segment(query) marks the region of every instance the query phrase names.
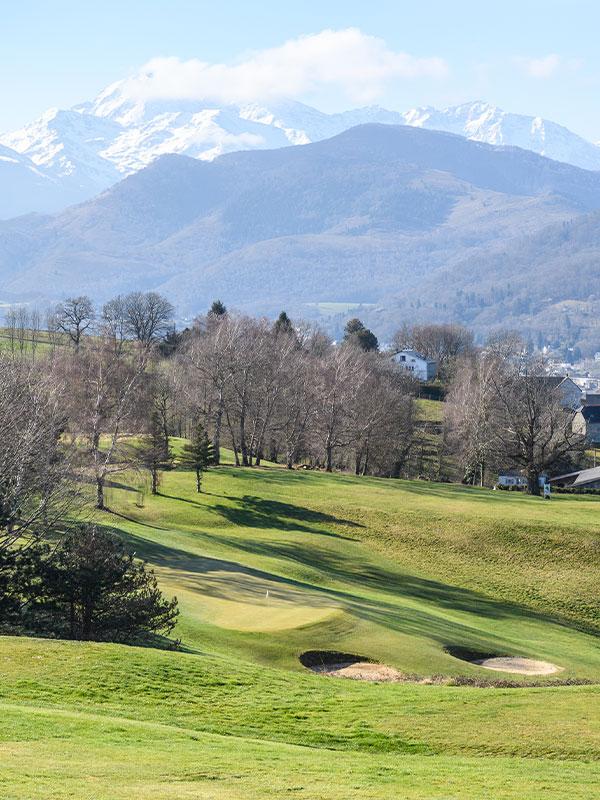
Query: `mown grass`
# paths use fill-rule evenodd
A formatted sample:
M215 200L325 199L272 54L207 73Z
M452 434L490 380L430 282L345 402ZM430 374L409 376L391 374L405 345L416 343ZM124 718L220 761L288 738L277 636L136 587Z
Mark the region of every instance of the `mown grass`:
M180 597L183 652L14 638L0 639L0 797L180 798L255 798L293 796L304 798L591 798L600 750L598 611L600 576L600 500L563 495L548 502L519 495L420 482L390 481L284 470L274 466L249 471L226 466L209 471L202 496L195 493L192 474L177 470L165 474L159 497L146 496L142 508L131 479L107 491L111 510L98 521L119 530L155 568L165 592ZM448 655L447 645L542 658L563 667L556 679L589 680L593 685L534 687L530 678L501 674L524 685L511 689L417 684L368 684L312 675L298 663L304 649L337 649L370 657L417 675L494 679L494 674Z

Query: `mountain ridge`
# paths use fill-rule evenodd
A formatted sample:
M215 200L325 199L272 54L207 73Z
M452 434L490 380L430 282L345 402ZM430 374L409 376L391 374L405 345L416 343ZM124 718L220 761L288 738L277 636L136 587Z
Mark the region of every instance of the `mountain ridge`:
M600 297L600 275L585 249L600 250L588 227L574 242L563 271L554 254L543 247L544 236L558 253L562 228L600 213L600 173L586 171L516 148L491 146L456 135L410 127L368 124L307 146L231 153L209 162L176 155L165 156L91 200L52 217L31 217L0 223L0 296L29 297L34 286L41 301L75 293L88 293L100 302L117 293L144 288L166 292L185 318L200 312L216 296L244 312L276 314L284 307L292 315L318 318L321 304L373 305L378 330L384 334L404 319L417 318L463 320L481 332L510 319L517 325L523 322L522 306L544 326L545 294L543 272L528 274L531 241L537 241L536 270L543 270L543 258L553 259L552 277L562 293L551 303ZM525 277L517 279L506 259L509 251ZM586 266L586 280L575 279L578 262ZM501 290L510 272L515 287Z
M600 146L585 140L564 127L539 117L512 114L480 100L438 110L431 107L422 107L400 112L372 106L329 114L297 101L285 100L267 104L220 105L209 101L166 101L143 102L130 99L126 93L126 81L119 81L105 88L93 101L83 102L69 110L50 109L37 119L20 129L0 135L0 143L28 158L54 181L55 192L50 201L43 195L38 201L33 194L29 206L14 203L13 213L7 213L0 205L0 219L30 211L53 212L70 204L87 200L163 155L175 153L209 161L228 152L299 145L327 139L359 124L370 123L399 124L454 133L488 144L518 146L585 169L600 170Z

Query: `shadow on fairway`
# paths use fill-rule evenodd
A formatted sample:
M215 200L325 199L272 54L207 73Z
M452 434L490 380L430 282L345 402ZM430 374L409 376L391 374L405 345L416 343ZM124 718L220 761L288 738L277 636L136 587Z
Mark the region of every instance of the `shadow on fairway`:
M499 651L507 646L503 641L476 624L476 618L508 621L518 625L529 619L573 627L557 619L536 613L519 605L496 601L470 590L371 565L361 566L339 554L330 554L306 545L264 543L259 541L234 539L213 535L216 540L244 551L271 557L289 559L319 570L328 582L334 579L352 585L349 589L324 588L316 584L249 567L239 562L199 556L127 533L126 538L140 556L146 557L153 566L179 571L178 582L185 589L202 595L252 604L264 604L264 585L268 584L271 597L305 605L338 607L358 618L397 632L430 639L445 647L449 642L459 642L474 650ZM440 617L439 608L472 614L473 618L464 622ZM363 588L380 592L381 598L364 597L356 592ZM423 601L423 607L405 606L402 599Z
M184 497L162 494L163 497L197 506L207 512L217 514L232 524L249 528L277 529L313 533L354 542L354 538L310 526L334 524L355 528L365 527L359 523L300 506L248 495L238 498L234 497L226 498L236 505L219 504L209 505Z

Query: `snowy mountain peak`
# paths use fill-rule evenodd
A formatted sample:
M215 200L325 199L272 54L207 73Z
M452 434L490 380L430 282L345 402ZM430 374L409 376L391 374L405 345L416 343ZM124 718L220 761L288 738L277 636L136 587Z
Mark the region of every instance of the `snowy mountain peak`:
M54 181L64 196L64 203L84 200L109 187L122 177L143 168L161 155L175 153L207 160L235 150L270 148L303 144L329 138L359 124L376 123L411 126L446 131L488 144L517 146L588 169L600 170L600 148L561 126L538 117L512 114L482 100L452 106L441 110L428 106L412 109L403 113L388 110L376 105L332 114L328 114L292 99L264 105L260 103L219 106L210 101L152 100L139 99L143 76L135 78L138 93L133 96L127 79L110 84L93 100L66 110L51 108L36 120L20 129L0 136L0 143L28 159ZM30 210L48 210L42 206L32 196Z

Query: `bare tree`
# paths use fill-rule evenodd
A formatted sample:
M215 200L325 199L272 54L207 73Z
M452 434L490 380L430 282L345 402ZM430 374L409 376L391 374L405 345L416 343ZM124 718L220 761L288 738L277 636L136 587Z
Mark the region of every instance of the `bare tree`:
M132 348L128 351L116 351L112 342L102 337L96 337L81 347L77 355L66 355L61 363L70 388L69 397L70 422L74 434L87 445L87 452L96 490L96 508L102 511L105 507L105 487L108 476L131 468L139 462L138 454L127 440L127 432L141 429L140 418L145 418L149 404L146 376L151 354L146 348Z
M495 377L502 362L496 354L488 351L475 358L463 360L457 370L447 397L445 423L449 436L449 443L463 472L463 482L484 485L487 471L497 463L495 441L497 393Z
M38 345L40 340L41 322L41 314L39 309L35 308L31 310L30 319L31 347L32 360L35 360Z
M11 352L14 353L17 341L17 308L14 306L9 306L5 313L5 325L7 329Z
M51 327L66 334L77 350L80 346L83 335L92 325L95 319L95 312L93 304L89 297L85 296L70 297L55 306L50 316Z
M23 305L17 306L17 337L20 355L23 355L26 348L29 331L30 316L27 307Z
M320 359L317 378L318 398L315 417L315 433L320 441L325 460L325 469L329 472L333 471L335 453L351 444L352 437L347 410L348 397L364 379L364 372L361 368L361 351L351 346L331 347L328 353Z
M174 308L168 300L156 292L134 292L119 300L124 304L124 329L126 334L146 346L150 345L166 333L172 326Z
M437 361L439 373L444 377L448 377L457 359L472 353L474 349L472 332L458 324L431 324L429 325L416 325L411 328L406 326L397 331L394 337L394 350L399 351L410 347L422 354L425 358Z
M497 421L494 427L496 449L502 454L509 465L521 468L527 476L529 494L540 495L540 476L545 472L562 463L581 456L584 449L584 437L574 431L573 425L575 410L566 405L560 390L551 379L546 378L543 364L535 358L524 357L515 362L508 362L502 372L494 374L493 378L496 395L496 407Z
M113 340L115 348L119 349L122 347L127 335L127 304L125 299L121 294L104 304L102 308L101 319L102 334L109 340Z
M64 386L49 372L44 374L34 369L30 362L0 356L0 550L19 544L23 546L43 536L59 523L64 522L72 508L76 495L73 484L70 480L70 449L61 436L65 425Z
M549 470L577 459L582 455L584 440L573 428L575 411L569 407L555 381L547 377L543 362L522 352L519 341L503 338L484 351L476 360L464 363L458 371L449 394L448 416L449 436L464 472L465 481L484 483L488 467L520 469L527 477L529 494L540 494L539 477Z

